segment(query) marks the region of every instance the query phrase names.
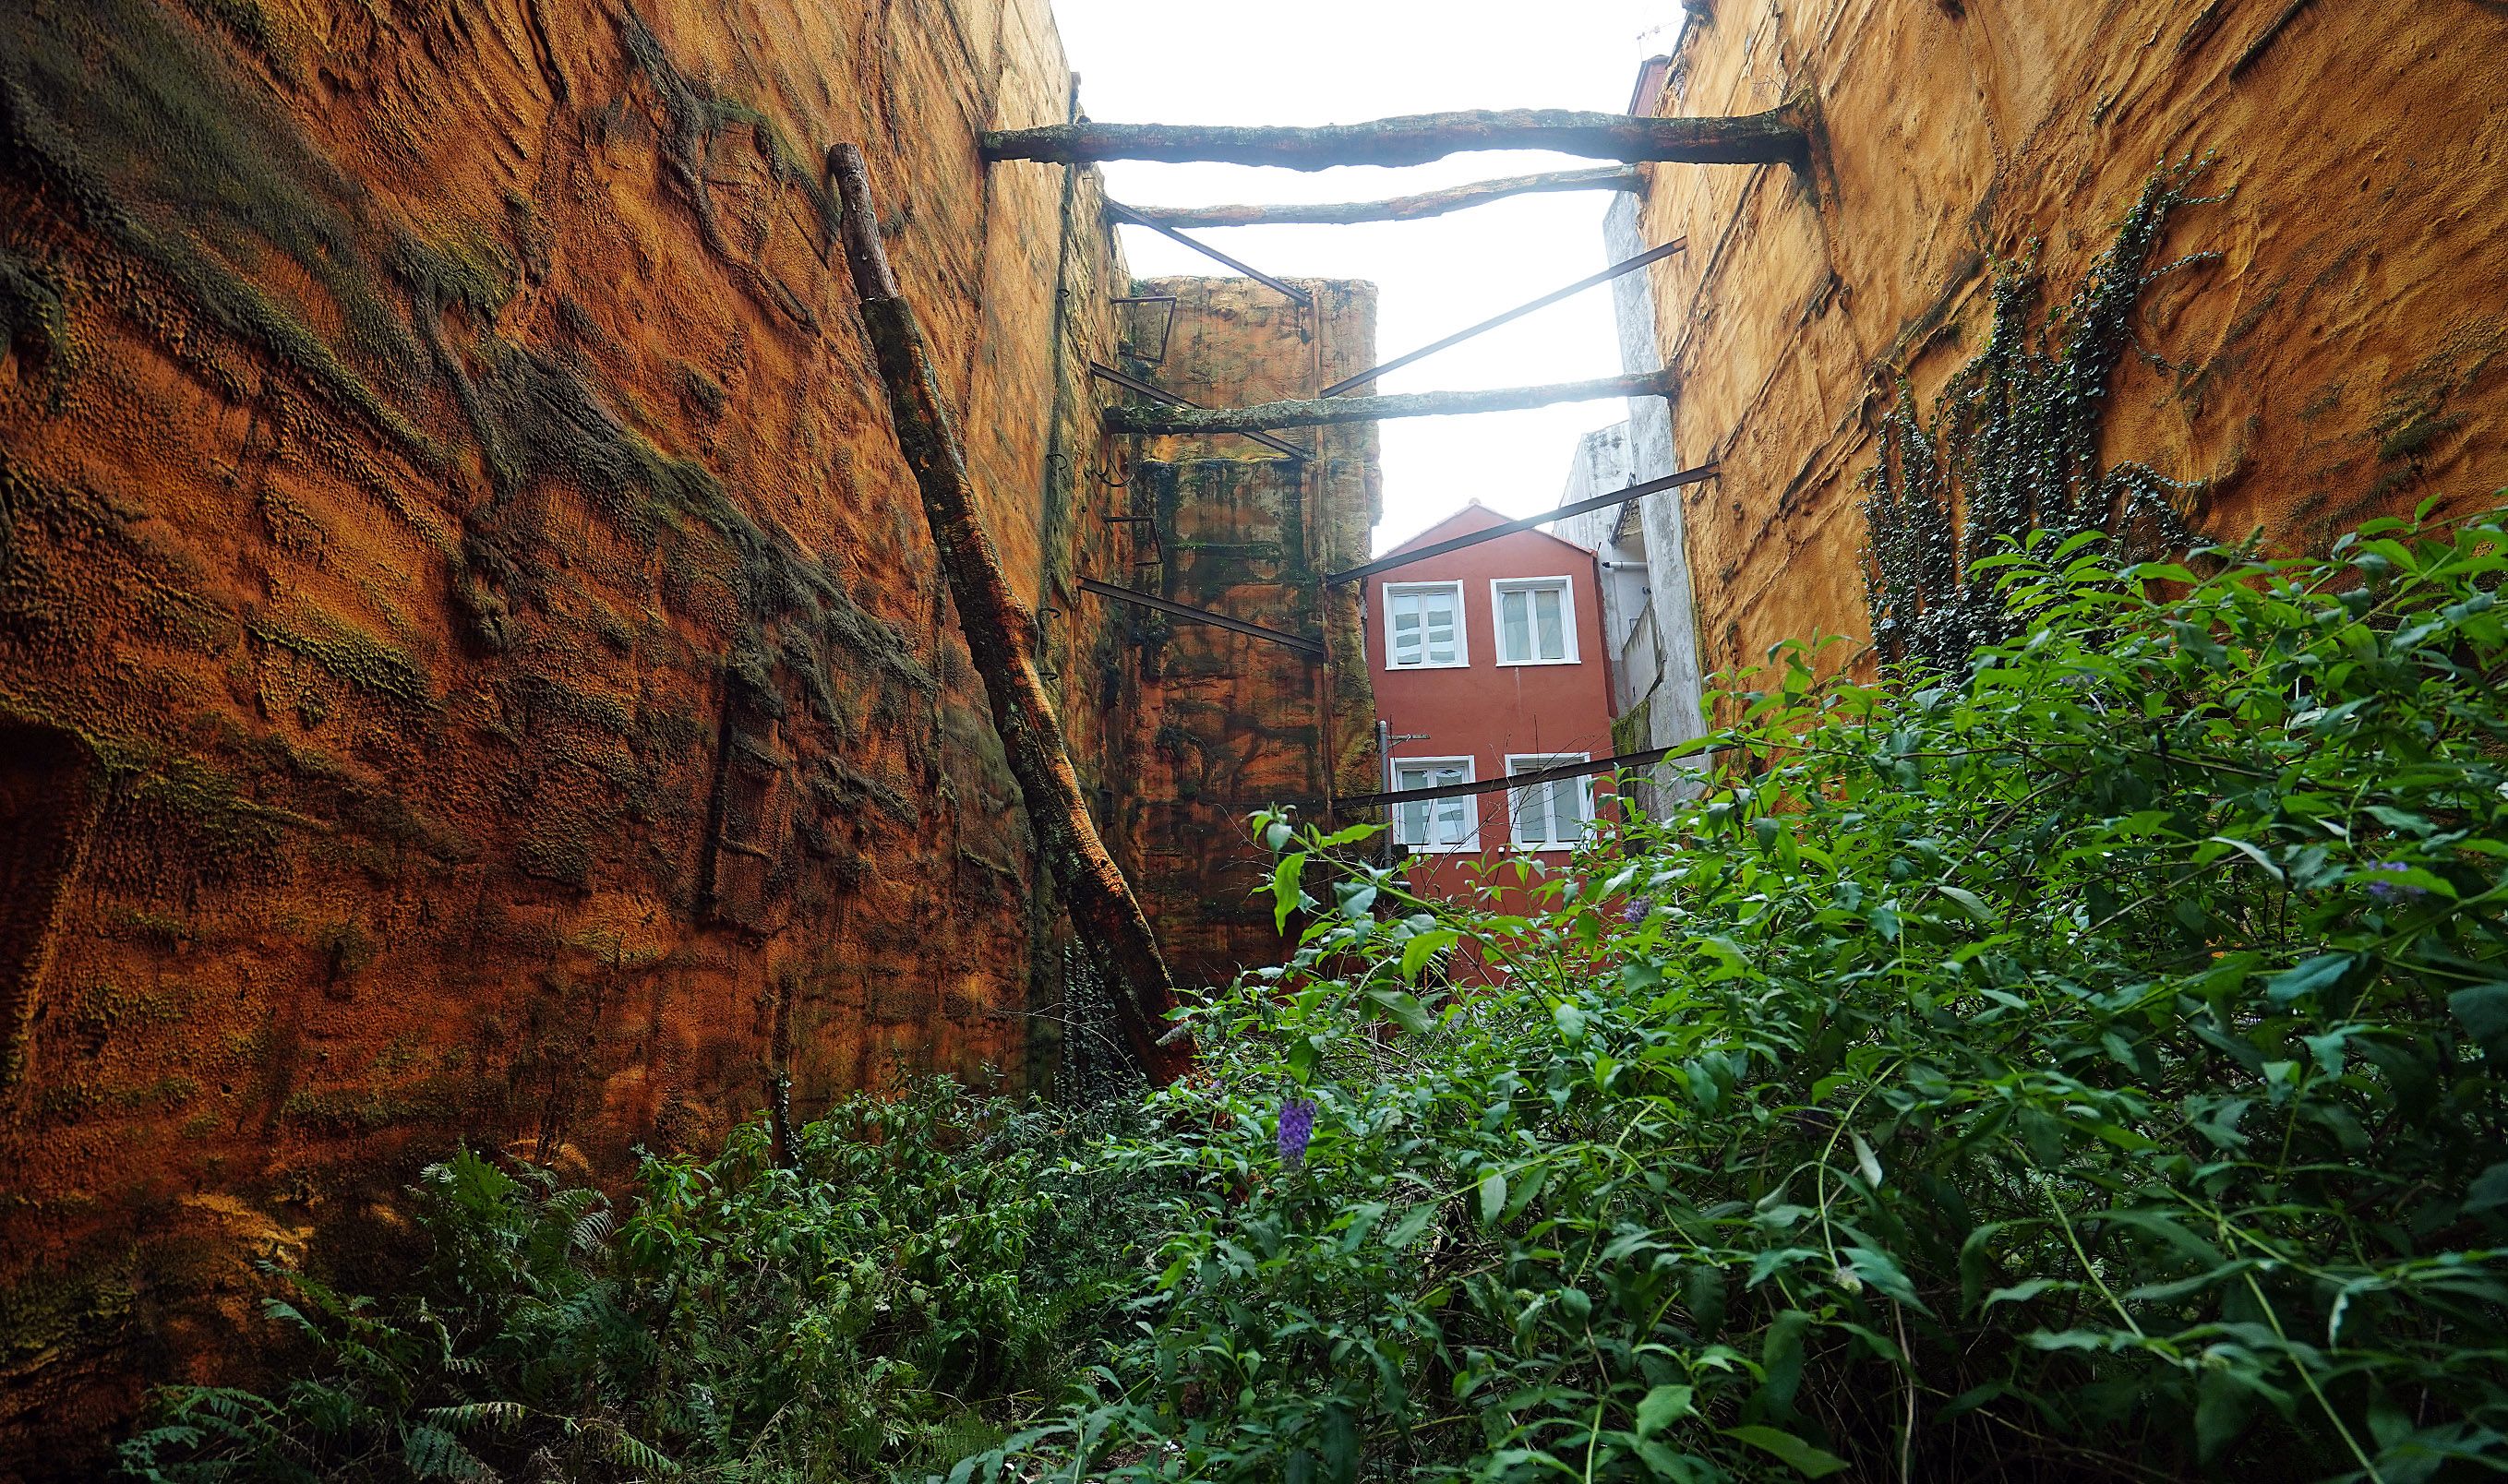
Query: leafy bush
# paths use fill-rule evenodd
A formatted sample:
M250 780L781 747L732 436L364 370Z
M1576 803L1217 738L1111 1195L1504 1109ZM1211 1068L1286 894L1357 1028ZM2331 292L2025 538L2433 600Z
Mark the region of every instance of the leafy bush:
M773 1170L758 1127L711 1163L648 1162L628 1211L465 1154L430 1173L421 1194L437 1255L413 1296L380 1304L297 1281L317 1362L279 1394L180 1390L125 1457L146 1478L649 1477L867 1479L948 1468L949 1479L1531 1480L2349 1478L2410 1484L2508 1472L2508 706L2498 524L2424 539L2388 522L2342 541L2331 561L2104 569L2078 540L1997 558L2023 637L1980 650L1961 672L1818 682L1802 650L1780 652L1694 802L1615 828L1516 901L1424 902L1359 853L1369 829L1319 837L1263 815L1281 922L1304 915L1293 959L1187 1014L1204 1055L1197 1073L1087 1136L1056 1113L926 1085L893 1102L859 1097L802 1134L798 1171Z
M1412 898L1395 871L1345 856L1368 831L1318 838L1265 816L1281 914L1307 913L1294 959L1191 1014L1204 1073L1155 1098L1163 1132L1108 1155L1134 1181L1184 1181L1139 1335L1089 1376L1089 1395L950 1476L1323 1479L2374 1479L2392 1484L2508 1470L2508 943L2507 632L2493 597L2508 540L2495 524L2430 540L2381 522L2313 563L2212 554L2205 564L2104 571L2083 539L1996 558L2025 636L1979 651L1963 672L1821 684L1799 649L1777 655L1699 801L1609 832L1516 915ZM1422 987L1450 959L1456 988Z
M146 1479L644 1478L690 1473L750 1480L871 1478L922 1459L943 1463L1000 1438L998 1423L1030 1412L1063 1389L1075 1345L1107 1326L1109 1307L1142 1280L1117 1266L1133 1226L1120 1192L1066 1156L1107 1126L1078 1127L1068 1112L968 1094L944 1079L911 1085L895 1099L855 1096L799 1133L793 1170L774 1167L763 1124L740 1129L714 1161L646 1159L625 1210L529 1166L510 1172L470 1151L426 1171L417 1196L435 1255L410 1295L386 1303L339 1294L305 1274L282 1275L296 1296L269 1307L312 1342L307 1371L275 1394L196 1387L168 1392L152 1426L123 1447L126 1469Z

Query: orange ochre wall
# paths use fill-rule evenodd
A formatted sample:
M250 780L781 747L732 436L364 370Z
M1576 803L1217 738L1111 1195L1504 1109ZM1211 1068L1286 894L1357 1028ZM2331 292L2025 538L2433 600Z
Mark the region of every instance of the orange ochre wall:
M1819 167L1804 176L1781 167L1645 166L1644 239L1688 238L1688 250L1650 270L1664 360L1679 377L1675 438L1683 463L1721 459L1721 478L1682 493L1704 668L1730 673L1786 637L1866 636L1859 487L1902 373L1924 403L1980 344L1990 307L1991 261L2037 253L2053 300L2068 296L2153 172L2168 162L2215 157L2196 189L2228 199L2180 210L2156 259L2217 254L2153 284L2135 317L2138 340L2112 391L2103 452L2213 487L2193 513L2202 533L2234 540L2261 526L2277 548L2306 549L2370 514L2406 514L2431 496L2449 513L2488 507L2508 481L2508 12L2497 0L2384 5L2314 0L1713 0L1682 31L1664 89L1639 111L1699 117L1757 112L1800 93L1815 99L1825 138Z
M790 1069L797 1114L904 1068L1039 1083L1058 1067L1063 929L956 626L830 237L822 156L838 139L865 146L896 269L922 320L1011 583L1038 611L1041 663L1116 851L1135 873L1191 846L1214 880L1253 849L1222 814L1263 801L1233 786L1184 810L1154 810L1179 770L1143 761L1271 735L1238 716L1304 719L1248 786L1321 792L1309 684L1264 670L1177 708L1121 615L1074 580L1126 577L1141 544L1098 472L1123 462L1087 366L1123 358L1125 274L1092 171L979 162L977 130L1065 120L1075 96L1045 0L40 0L0 8L0 1472L81 1473L148 1383L230 1375L254 1347L254 1258L306 1256L367 1282L404 1254L392 1194L464 1137L610 1178L636 1148L706 1151ZM1374 488L1373 438L1349 434L1302 520L1362 543ZM1303 360L1349 370L1371 356L1372 298L1344 285L1332 319L1297 327ZM1196 976L1272 947L1197 922L1198 894L1153 901ZM1318 590L1296 575L1236 595L1256 621L1313 626ZM1217 311L1193 321L1216 355L1235 322Z

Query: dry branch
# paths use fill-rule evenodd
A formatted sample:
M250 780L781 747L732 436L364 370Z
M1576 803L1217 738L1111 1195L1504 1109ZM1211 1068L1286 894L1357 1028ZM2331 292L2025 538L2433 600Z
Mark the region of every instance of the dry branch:
M1066 898L1075 927L1118 982L1114 1007L1125 1037L1152 1075L1170 1081L1191 1059L1189 1043L1162 1044L1162 1019L1174 1001L1173 985L1146 917L1089 817L1061 730L1031 657L1031 624L1009 588L997 553L979 520L960 439L940 396L914 314L902 296L881 243L863 158L857 147L840 144L830 149L829 164L841 207L840 230L866 330L874 348L901 450L912 470L963 633L1042 851Z
M1807 163L1810 155L1803 110L1790 103L1760 114L1724 118L1661 118L1558 110L1466 111L1398 117L1357 124L1299 127L1077 123L983 133L981 147L986 160L1031 160L1070 164L1116 159L1223 163L1314 170L1346 165L1411 165L1468 151L1535 150L1634 163L1658 161L1699 163Z
M1456 415L1519 410L1558 403L1671 393L1674 383L1671 372L1656 372L1575 382L1477 390L1281 401L1242 407L1207 409L1166 405L1136 405L1110 409L1105 422L1109 432L1199 435L1369 421L1384 418Z
M1268 204L1235 204L1193 207L1125 207L1144 224L1173 228L1270 225L1346 225L1428 218L1521 194L1595 191L1636 192L1642 186L1637 170L1624 164L1585 169L1512 176L1375 201Z

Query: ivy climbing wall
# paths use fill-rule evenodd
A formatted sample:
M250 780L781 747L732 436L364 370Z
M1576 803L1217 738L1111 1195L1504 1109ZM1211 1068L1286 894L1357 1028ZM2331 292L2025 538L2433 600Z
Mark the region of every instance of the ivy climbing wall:
M1687 235L1691 249L1650 270L1664 360L1681 376L1675 438L1683 462L1721 459L1723 475L1681 495L1705 669L1730 672L1787 637L1867 637L1863 496L1894 409L1923 412L1981 349L2016 279L2026 279L2030 321L2073 299L2153 178L2171 163L2213 158L2178 206L2147 260L2151 271L2199 253L2140 288L2093 430L2099 467L2137 461L2185 489L2184 515L2198 533L2306 550L2368 515L2486 507L2508 483L2508 199L2495 189L2508 150L2500 57L2508 55L2508 4L2464 0L2405 7L2283 0L1961 3L1957 0L1720 0L1691 7L1661 91L1639 106L1664 115L1744 114L1808 91L1826 132L1814 171L1646 166L1645 240ZM2077 390L2058 374L2041 390Z
M904 1068L1040 1081L1053 1069L1063 930L961 642L831 244L822 153L835 139L864 144L901 279L930 337L1012 584L1033 606L1079 764L1118 814L1153 782L1132 757L1153 737L1235 728L1217 713L1147 721L1142 676L1115 660L1121 616L1072 583L1131 570L1135 528L1097 518L1085 473L1109 456L1088 362L1115 360L1125 273L1091 171L979 163L977 131L1065 120L1075 97L1044 0L693 3L689 0L31 0L0 12L0 1475L84 1469L147 1382L229 1374L255 1347L253 1259L273 1254L381 1282L407 1256L391 1195L460 1138L609 1178L634 1149L706 1149L790 1072L797 1114ZM1258 679L1230 696L1250 714L1305 716L1307 691L1270 698Z

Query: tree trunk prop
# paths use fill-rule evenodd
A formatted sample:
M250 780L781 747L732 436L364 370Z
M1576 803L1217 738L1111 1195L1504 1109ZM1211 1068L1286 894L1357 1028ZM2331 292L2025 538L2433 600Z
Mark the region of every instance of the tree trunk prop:
M1671 394L1676 380L1670 372L1655 372L1567 383L1477 390L1280 401L1243 407L1208 409L1169 405L1135 405L1110 409L1105 423L1110 432L1183 435L1233 433L1379 420L1383 418L1457 415L1520 410L1559 403Z
M1149 922L1091 821L1056 718L1031 658L1032 624L1007 585L996 551L978 519L962 445L940 395L916 318L901 294L881 243L863 157L857 147L841 144L831 148L829 163L841 208L840 234L868 339L875 350L900 448L914 475L962 631L1044 855L1067 900L1076 929L1120 982L1111 997L1126 1039L1153 1078L1171 1081L1191 1062L1190 1042L1162 1043L1163 1018L1174 1002L1174 989Z
M1353 202L1216 205L1198 207L1125 207L1134 217L1149 225L1171 228L1197 228L1271 225L1346 225L1429 218L1522 194L1602 191L1637 193L1642 186L1638 170L1624 164L1594 168L1507 177L1381 200Z
M1808 164L1810 153L1807 104L1791 101L1773 110L1742 117L1659 118L1561 110L1463 111L1398 117L1357 124L1299 127L1103 124L1084 122L983 133L980 147L986 160L1028 160L1070 164L1111 160L1223 163L1314 170L1348 165L1408 166L1469 151L1534 150L1631 163L1752 163Z

